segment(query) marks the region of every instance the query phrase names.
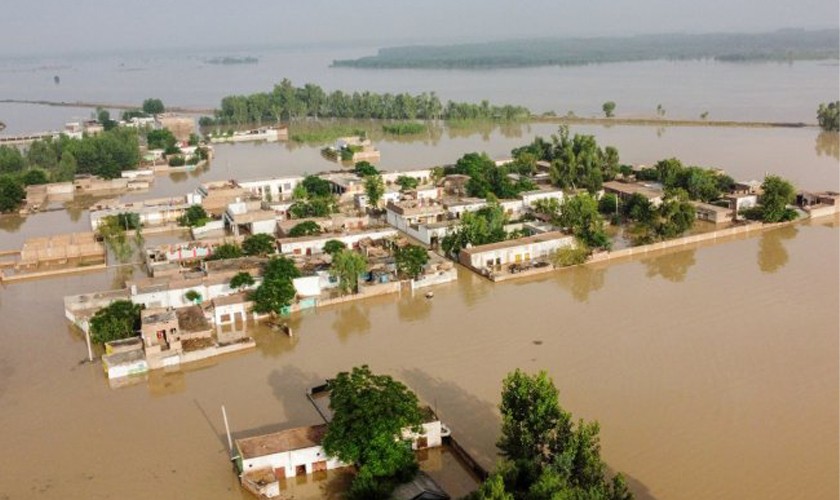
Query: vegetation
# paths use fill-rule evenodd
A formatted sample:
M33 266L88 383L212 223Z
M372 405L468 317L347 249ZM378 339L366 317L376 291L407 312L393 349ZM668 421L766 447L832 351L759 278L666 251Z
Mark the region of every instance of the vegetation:
M126 300L119 300L96 312L90 321L90 333L92 342L101 343L132 337L140 327L140 312L143 307Z
M572 421L572 415L560 406L557 389L545 372L530 376L517 369L504 379L500 408L502 416L502 435L497 445L504 459L492 474L470 498L475 499L584 499L629 500L634 497L619 473L611 479L607 479L607 468L600 455L599 427L598 422Z
M171 155L168 159L168 165L171 167L177 167L184 166L187 162L186 158L181 155Z
M202 297L200 293L194 290L189 290L184 294L185 299L192 303L197 304L201 303Z
M169 129L163 128L161 129L151 130L146 134L147 146L150 150L157 149L164 150L164 154L174 154L180 152L180 150L177 146L177 139Z
M502 208L496 202L491 204L476 211L464 213L457 228L441 240L441 247L446 254L456 258L460 250L469 245L480 245L498 242L508 238L504 228L507 218Z
M692 200L699 200L705 202L709 202L720 198L724 191L728 191L734 184L734 179L718 171L694 166L685 167L676 157L659 161L653 168L654 172L642 173L642 177L651 176L663 184L666 189L674 189L678 188L684 190Z
M395 253L396 266L399 272L415 280L423 271L423 267L427 264L429 259L427 250L417 245L410 244L404 247L398 247Z
M242 249L245 255L252 256L265 256L276 252L276 242L274 237L269 234L254 234L246 237L242 244Z
M329 123L315 122L296 125L293 132L290 135L290 140L295 142L316 143L324 143L332 141L341 137L356 136L360 136L365 135L366 131L355 126L337 123Z
M150 98L144 100L142 104L142 110L145 114L149 115L153 115L160 114L165 112L165 107L161 99L154 98Z
M556 251L552 256L552 262L555 267L564 267L582 264L586 261L591 251L584 245L578 245L571 247L563 248Z
M359 161L354 166L354 173L360 177L365 177L378 175L380 173L378 169L370 163L366 161Z
M63 134L57 141L50 138L34 141L29 147L25 155L16 147L0 146L0 174L21 174L30 169L39 169L46 172L51 182L71 181L76 174L91 174L106 178L119 177L122 170L135 168L140 160L138 136L135 130L124 128L116 128L93 136L86 135L79 139L73 139Z
M346 249L337 252L332 255L332 262L330 270L330 274L339 279L339 286L342 292L346 294L350 292L355 293L359 293L359 276L367 271L367 261L363 255L350 249Z
M254 285L255 281L252 275L246 272L240 272L232 277L229 284L230 288L237 289L241 290Z
M311 236L321 234L322 230L321 226L313 221L305 221L298 224L291 228L288 234L289 237L296 237Z
M370 68L416 68L439 69L468 68L495 68L585 64L666 59L688 60L711 59L730 62L753 61L785 61L809 59L834 59L838 57L837 28L813 31L795 30L783 30L767 33L745 34L675 34L585 38L557 38L527 39L449 45L392 47L380 49L376 55L352 60L335 60L332 65Z
M383 132L396 135L413 135L422 133L428 131L428 127L425 123L411 122L402 123L388 124L382 126Z
M385 192L385 187L384 182L381 176L377 174L375 175L367 176L364 181L364 186L368 201L369 206L375 209L379 207L379 204Z
M600 190L604 180L612 180L619 171L619 153L614 147L599 148L594 136L576 134L570 138L568 126L561 126L557 134L552 135L549 142L538 136L531 144L513 150L512 154L519 162L530 163L535 159L550 162L550 176L554 184L565 189L573 189L584 188L593 194Z
M342 372L328 382L330 393L330 406L333 416L323 441L323 445L327 454L338 457L342 462L356 464L357 472L348 493L350 498L367 499L386 499L397 485L411 479L418 469L417 462L409 441L403 437L403 429L416 429L422 422L422 415L416 395L403 384L386 375L376 375L366 366L354 367L351 372Z
M97 229L98 233L121 261L127 259L131 253L131 247L128 242L126 234L130 230L136 230L136 240L139 244L141 239L140 234L140 222L139 215L135 213L118 213L120 214L107 216L102 219Z
M516 198L521 192L535 189L536 185L531 180L524 178L514 182L508 175L511 171L507 165L498 166L484 153L468 153L459 159L453 167L447 167L446 174L459 174L471 176L466 185L467 195L475 197L486 198L491 194L500 199L507 199Z
M396 183L400 186L401 191L406 191L414 189L418 186L419 182L417 178L408 176L400 176L396 179Z
M335 254L344 250L347 248L346 244L338 240L333 239L326 241L323 247L323 251L333 257Z
M242 248L238 245L234 243L223 243L214 249L211 256L206 260L222 260L242 257L244 254Z
M289 209L292 218L321 217L327 216L337 211L337 205L333 196L330 182L313 175L308 175L304 179L293 191L293 199L297 200Z
M222 99L220 109L216 110L214 117L201 117L200 126L207 126L229 124L243 125L253 123L273 123L309 117L316 118L344 118L406 120L471 120L478 119L511 120L528 118L531 111L519 106L493 106L487 101L477 104L449 102L443 105L434 92L415 95L405 93L397 94L379 94L368 92L345 93L341 91L325 92L320 86L309 83L296 88L289 79L285 79L270 92L257 93L246 96L240 95L228 96Z
M634 244L646 244L661 240L671 239L682 235L692 227L696 218L694 206L689 202L689 198L686 192L678 187L667 191L662 203L657 208L640 194L634 194L623 206L623 215L634 222L629 230L629 234Z
M265 264L263 271L262 284L249 296L254 302L254 311L258 313L275 315L282 314L286 308L290 305L296 294L292 280L299 277L300 273L292 261L284 257L274 257Z
M821 128L825 131L831 131L835 132L840 131L840 101L835 101L827 104L823 103L820 104L817 113L818 122Z
M569 229L582 244L589 248L611 249L611 242L604 229L604 220L598 210L598 202L590 194L580 194L569 198L562 205L557 221L561 226Z
M759 202L759 206L751 208L744 212L745 217L751 219L760 220L766 223L784 222L796 219L797 215L796 211L788 207L796 199L796 193L794 187L787 181L777 176L770 175L765 178L762 184L763 193L760 197Z
M604 103L603 102L602 109L606 117L609 118L613 117L616 106L615 102L611 101L608 101Z
M195 204L197 205L192 205L186 209L185 213L178 219L178 223L180 226L191 227L201 227L211 220L209 216L202 206Z
M10 212L18 209L26 196L24 185L19 176L6 174L0 176L0 212Z

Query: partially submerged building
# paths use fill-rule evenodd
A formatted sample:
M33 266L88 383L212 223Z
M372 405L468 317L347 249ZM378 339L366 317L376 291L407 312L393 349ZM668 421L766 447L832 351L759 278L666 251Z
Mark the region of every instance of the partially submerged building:
M484 274L510 264L525 264L534 261L547 261L554 252L564 248L569 248L575 245L574 237L565 233L555 231L543 233L528 237L466 248L462 249L459 254L459 260L462 265Z

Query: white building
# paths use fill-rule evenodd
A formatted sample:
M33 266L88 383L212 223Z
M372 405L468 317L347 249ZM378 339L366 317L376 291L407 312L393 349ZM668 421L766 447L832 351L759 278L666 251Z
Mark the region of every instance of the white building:
M327 424L305 427L299 427L265 435L242 439L237 439L235 443L237 467L242 474L262 469L273 470L277 479L306 475L315 472L330 470L347 466L338 459L327 455L321 444L327 429Z
M561 204L563 203L564 197L563 191L559 189L551 189L549 190L535 190L521 193L520 195L523 205L527 208L532 208L536 201L544 199L556 199Z
M276 177L264 179L258 179L239 182L239 185L265 201L274 202L291 199L293 191L298 184L302 183L304 178L300 176L291 176L287 177Z
M280 252L287 255L310 255L322 253L326 242L332 240L336 240L340 241L350 248L354 247L362 239L369 238L373 241L396 236L398 233L396 229L389 227L382 227L359 231L355 231L340 233L325 233L317 235L292 238L283 238L279 240Z
M525 263L537 259L543 259L548 257L554 252L560 249L573 246L575 237L559 232L548 232L528 237L462 249L459 255L459 261L464 265L478 271L488 268L515 263Z
M241 233L246 235L263 234L274 235L277 227L277 214L272 210L264 210L261 206L261 202L255 201L250 202L235 202L229 204L223 215L223 220L234 236L239 236Z

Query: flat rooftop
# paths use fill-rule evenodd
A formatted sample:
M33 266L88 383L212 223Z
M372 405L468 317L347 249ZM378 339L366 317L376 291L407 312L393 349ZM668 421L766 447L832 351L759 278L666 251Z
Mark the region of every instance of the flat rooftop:
M462 249L461 252L468 255L472 255L484 252L516 247L536 243L573 238L573 236L557 231L553 231L522 238L477 246Z
M327 423L313 426L293 428L270 434L236 440L236 445L241 454L243 459L247 459L313 447L320 446L327 429Z

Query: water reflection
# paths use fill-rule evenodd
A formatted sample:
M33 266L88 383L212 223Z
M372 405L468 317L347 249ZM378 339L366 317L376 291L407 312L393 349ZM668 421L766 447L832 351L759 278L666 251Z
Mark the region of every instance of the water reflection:
M784 240L788 240L793 238L798 234L798 229L793 226L786 226L778 229L764 232L759 243L759 249L757 257L758 265L762 272L767 273L774 273L786 265L789 259L789 255L783 243Z
M397 310L400 320L410 322L424 319L428 317L431 311L432 305L430 300L423 297L422 290L417 292L412 296L405 297L397 302Z
M369 317L369 310L354 303L351 305L343 305L335 310L335 319L332 324L332 327L337 334L341 342L345 343L351 335L356 334L362 335L370 331L371 323Z
M557 281L561 286L569 291L574 299L579 302L588 302L590 293L602 289L605 283L606 267L602 265L595 266L589 265L562 270L557 273Z
M832 157L835 159L840 159L840 134L833 132L822 132L817 135L815 143L815 150L818 156L825 156Z
M26 220L26 217L15 214L9 214L5 215L0 215L0 230L7 232L17 232Z
M692 267L695 263L695 250L693 249L663 255L642 261L647 267L646 276L652 278L659 276L669 281L677 283L681 282L685 279L688 269Z
M305 390L325 383L323 378L311 372L304 372L300 368L286 364L281 368L272 370L269 374L267 382L270 387L275 398L281 403L286 421L269 424L261 428L248 430L248 435L256 435L264 433L275 432L282 429L296 426L311 425L321 419L315 408L310 404L301 404L301 400L305 400Z

